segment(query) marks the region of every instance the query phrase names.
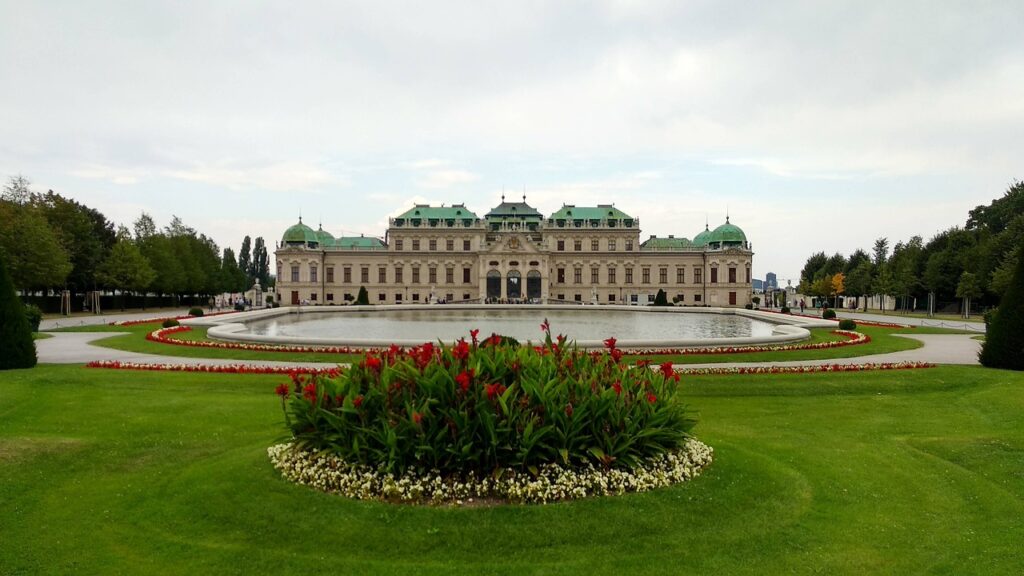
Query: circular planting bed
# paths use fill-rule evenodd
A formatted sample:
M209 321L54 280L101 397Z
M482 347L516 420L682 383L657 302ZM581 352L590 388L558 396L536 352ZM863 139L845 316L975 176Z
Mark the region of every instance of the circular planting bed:
M604 351L582 351L560 335L553 338L545 321L543 346L521 346L513 339L495 335L479 340L478 331L450 346L427 343L407 350L397 346L365 355L363 361L335 375L291 375L291 381L277 386L291 440L268 449L273 464L288 480L352 497L416 503L462 503L477 499L517 502L544 502L651 489L691 479L710 463L713 450L688 435L695 423L679 398L680 379L670 363L649 367L630 367L613 339L606 340Z

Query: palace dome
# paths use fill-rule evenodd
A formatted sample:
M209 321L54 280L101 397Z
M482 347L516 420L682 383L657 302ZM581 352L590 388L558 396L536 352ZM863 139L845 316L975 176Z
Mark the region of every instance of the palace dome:
M317 232L302 223L300 216L299 223L288 228L285 232L282 239L282 243L286 245L293 245L300 244L308 246L311 245L315 246L321 242Z
M708 244L712 244L721 246L736 245L742 245L746 243L747 239L744 232L739 227L734 225L729 222L729 217L727 216L726 223L718 227L710 233L707 239Z
M709 230L707 224L705 230L700 232L693 238L692 243L695 246L700 247L705 246L708 244L711 234L710 230Z

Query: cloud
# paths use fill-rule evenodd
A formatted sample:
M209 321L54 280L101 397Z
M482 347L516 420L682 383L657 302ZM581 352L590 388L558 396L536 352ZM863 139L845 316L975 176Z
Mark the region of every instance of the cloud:
M237 191L259 189L280 192L294 192L313 193L322 191L326 188L344 188L350 184L346 177L335 175L314 163L298 161L288 162L281 162L265 165L242 165L238 163L225 161L212 164L199 163L188 168L169 170L163 173L171 178L214 185Z

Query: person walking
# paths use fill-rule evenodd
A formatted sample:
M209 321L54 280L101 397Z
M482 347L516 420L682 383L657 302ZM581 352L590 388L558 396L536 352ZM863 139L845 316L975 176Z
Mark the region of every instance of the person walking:
M805 301L806 300L802 299L800 301L800 311L802 315L804 313L805 305Z

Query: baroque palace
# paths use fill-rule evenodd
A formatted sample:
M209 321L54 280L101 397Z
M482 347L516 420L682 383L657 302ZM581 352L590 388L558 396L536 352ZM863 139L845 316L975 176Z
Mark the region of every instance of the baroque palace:
M286 304L342 305L354 301L361 286L367 289L370 304L507 301L556 303L649 304L660 288L679 305L741 307L750 302L752 249L743 231L728 221L711 231L708 226L691 240L673 235L640 240L639 221L610 204L587 207L566 205L547 218L525 202L507 202L503 202L481 218L463 205L441 206L417 205L390 221L385 237L337 237L299 222L286 230L276 252L277 274L277 301Z

